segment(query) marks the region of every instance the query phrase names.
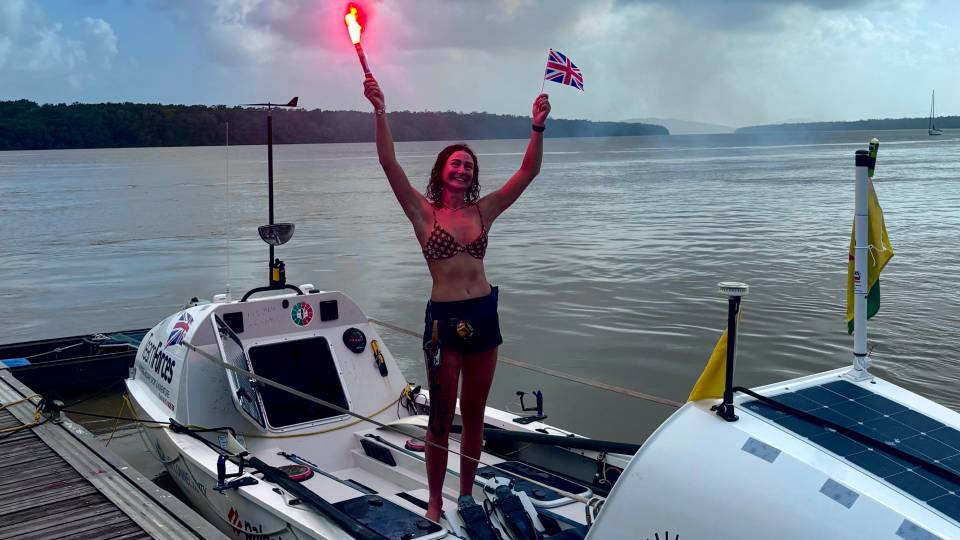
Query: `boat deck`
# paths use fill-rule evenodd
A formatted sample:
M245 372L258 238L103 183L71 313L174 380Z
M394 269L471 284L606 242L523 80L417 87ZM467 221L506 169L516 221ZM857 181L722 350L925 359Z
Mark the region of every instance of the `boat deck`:
M159 488L106 448L83 428L65 419L60 423L49 422L10 434L1 431L32 423L35 407L29 400L0 410L0 524L0 539L48 539L52 538L91 539L181 539L192 538L219 539L227 538L173 496ZM5 370L0 370L0 405L15 402L34 393Z

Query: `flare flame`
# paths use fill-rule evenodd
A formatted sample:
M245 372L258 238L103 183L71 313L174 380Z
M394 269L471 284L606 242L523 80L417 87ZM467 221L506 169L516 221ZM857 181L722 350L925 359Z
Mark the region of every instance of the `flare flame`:
M358 17L362 17L362 13L358 10L357 6L351 3L348 7L344 17L350 38L354 45L360 44L361 34L363 27L358 21Z

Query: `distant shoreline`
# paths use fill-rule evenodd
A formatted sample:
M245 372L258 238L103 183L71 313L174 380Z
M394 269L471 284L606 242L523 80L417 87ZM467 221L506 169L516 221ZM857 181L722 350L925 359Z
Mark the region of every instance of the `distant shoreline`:
M40 105L29 100L0 101L0 150L21 150L221 146L225 144L228 122L230 145L266 145L266 115L262 109L219 106L118 103ZM388 113L396 141L477 140L527 138L530 131L530 117L479 113L393 111ZM278 144L300 144L373 142L374 128L372 113L354 111L294 110L273 110L273 143ZM670 135L664 126L641 123L551 119L548 125L548 137L602 137L656 135Z
M736 134L749 134L779 132L814 132L847 131L891 130L908 129L919 129L924 130L928 128L929 117L917 117L915 118L883 119L873 119L853 121L815 122L759 125L742 127L735 130ZM941 116L936 118L937 127L945 130L954 129L960 129L960 116Z

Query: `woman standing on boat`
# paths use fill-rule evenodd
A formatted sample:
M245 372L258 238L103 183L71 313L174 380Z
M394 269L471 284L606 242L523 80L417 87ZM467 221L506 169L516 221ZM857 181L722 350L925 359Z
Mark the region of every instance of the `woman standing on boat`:
M479 169L476 154L464 144L449 145L440 152L432 169L425 195L414 189L397 160L385 110L385 98L377 82L372 78L365 80L365 95L375 109L376 142L379 159L392 189L414 229L432 278L432 290L425 317L424 349L430 383L431 413L427 441L446 448L455 410L457 386L462 374L460 408L463 425L461 453L473 459L461 459L460 478L460 495L472 498L473 483L481 450L484 411L497 360L497 348L502 343L497 312L498 289L490 285L485 275L483 261L487 246L488 232L499 215L513 204L539 173L542 159L545 122L550 110L548 95L540 94L533 103L530 139L519 170L500 189L479 198ZM439 521L442 508L442 490L449 453L429 444L426 448L426 463L429 491L427 519Z

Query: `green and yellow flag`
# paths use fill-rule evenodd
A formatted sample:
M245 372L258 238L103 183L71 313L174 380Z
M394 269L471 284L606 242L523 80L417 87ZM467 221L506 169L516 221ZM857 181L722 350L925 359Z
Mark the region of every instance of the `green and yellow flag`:
M894 254L889 240L884 221L883 214L878 202L872 182L869 178L867 182L868 190L868 269L867 284L868 288L867 309L867 319L871 318L878 312L880 305L880 290L879 275ZM847 323L848 333L852 334L854 330L854 276L855 254L855 224L849 245L848 264L847 297Z
M698 379L688 398L689 402L712 398L722 398L724 393L727 350L727 340L728 330L725 328L715 347L704 370Z

